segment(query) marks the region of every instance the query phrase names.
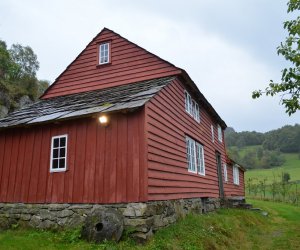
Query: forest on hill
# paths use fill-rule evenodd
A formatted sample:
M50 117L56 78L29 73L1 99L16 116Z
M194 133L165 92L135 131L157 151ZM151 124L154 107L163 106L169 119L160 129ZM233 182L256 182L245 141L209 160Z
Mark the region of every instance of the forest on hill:
M45 90L49 86L49 82L45 80L41 80L37 79L36 74L39 68L39 63L35 54L31 47L18 44L14 44L8 49L6 42L0 39L0 118L15 110L27 105L37 100L38 98Z
M229 127L226 129L225 134L227 150L230 157L244 166L249 169L270 168L281 166L285 161L285 154L289 153L298 154L300 163L300 124L288 125L281 128L264 133L253 131L236 132L233 128Z

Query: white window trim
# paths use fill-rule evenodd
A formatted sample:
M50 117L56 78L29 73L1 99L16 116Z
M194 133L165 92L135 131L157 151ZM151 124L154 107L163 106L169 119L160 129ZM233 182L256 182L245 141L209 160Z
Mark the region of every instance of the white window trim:
M53 136L51 140L51 144L50 159L50 171L51 173L56 172L65 172L67 169L67 155L68 149L67 151L68 143L68 135L66 134L63 135ZM53 158L53 151L54 143L54 139L56 139L57 138L66 138L65 155L65 166L64 168L60 168L54 169L52 168Z
M185 109L187 113L191 116L199 123L200 123L200 111L198 103L193 99L192 98L190 94L185 90L184 92L185 104Z
M234 165L233 168L233 182L235 185L239 185L239 168L238 167Z
M187 158L188 168L188 172L205 176L205 166L204 153L204 149L203 145L199 143L191 138L187 136L186 135L186 140ZM190 168L190 162L188 158L189 155L191 155L191 152L189 151L190 147L188 146L193 145L193 152L192 159L194 162L195 171ZM200 164L198 164L198 154L197 149L200 149L201 151L201 155ZM202 168L203 169L201 172L201 161L203 165Z
M211 125L211 130L212 140L213 144L215 142L214 135L214 127L215 126Z
M195 107L194 114L195 116L194 117L197 122L200 122L200 114L199 107L198 103L195 102Z
M219 142L221 142L222 144L223 140L222 129L220 125L218 123L218 138Z
M110 63L110 44L109 42L105 42L100 44L99 45L99 65L107 64ZM107 62L101 62L101 47L107 44L108 49Z
M200 148L201 153L200 166L198 160L197 158L197 170L199 175L205 176L205 169L204 154L204 149L203 145L197 142L196 143L196 149L198 146L198 150ZM197 157L197 153L196 151L196 155ZM201 168L202 166L202 170L201 172ZM198 168L199 165L199 170Z
M191 155L193 158L194 162L191 163L193 163L195 171L194 169L193 171L190 167L190 162L192 161L190 161L187 159L188 167L188 172L195 173L197 173L197 169L196 154L195 155L196 150L195 145L195 141L189 137L186 137L186 142L187 154L187 158L188 156L189 155ZM190 151L190 145L192 145L193 149L192 149L194 154L192 156L192 153Z
M228 177L227 166L225 162L223 165L224 179L224 180L227 184L228 180Z

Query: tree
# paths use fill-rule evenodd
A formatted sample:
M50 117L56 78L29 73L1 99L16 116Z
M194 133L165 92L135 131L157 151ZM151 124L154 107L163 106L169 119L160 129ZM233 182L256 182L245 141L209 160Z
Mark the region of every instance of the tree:
M19 44L13 44L10 49L9 52L13 61L19 65L20 69L17 76L18 77L36 78L36 72L39 68L39 63L37 60L37 56L34 52L31 47L27 46L23 46Z
M282 182L284 183L288 183L290 179L290 174L288 172L284 172L283 174L282 172Z
M0 80L7 80L11 78L12 78L12 76L16 74L17 71L19 71L19 67L13 60L8 50L7 51L7 46L5 42L5 41L0 40Z
M267 96L281 95L281 101L282 105L284 105L286 113L290 115L300 110L300 18L299 16L295 19L284 22L284 27L288 32L288 36L285 41L281 43L277 50L278 55L282 55L287 61L291 62L292 66L290 68L286 68L282 70L281 82L276 83L271 80L268 87L264 91L260 90L257 90L252 93L252 98L255 99L260 97L264 94ZM288 8L287 12L290 13L295 11L300 10L300 0L289 0L288 4Z
M19 44L13 44L9 50L5 42L5 41L0 40L0 110L7 110L4 112L0 112L1 117L14 110L21 107L25 103L22 101L24 96L27 96L29 100L34 101L42 94L49 85L49 82L44 80L37 80L36 73L39 68L39 63L36 55L32 49L28 46L23 46Z

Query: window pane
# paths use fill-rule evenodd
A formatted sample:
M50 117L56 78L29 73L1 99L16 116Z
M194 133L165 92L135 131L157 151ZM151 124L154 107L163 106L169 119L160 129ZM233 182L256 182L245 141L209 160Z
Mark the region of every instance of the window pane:
M59 147L59 138L55 138L53 141L53 147Z
M190 95L188 96L189 106L189 113L192 114L192 109L193 111L192 104L192 99Z
M197 143L197 158L198 172L202 174L204 174L204 162L203 151L203 147L202 145Z
M58 159L54 159L52 162L52 167L53 169L57 169L58 167Z
M59 160L59 168L65 168L65 158L63 158Z
M194 118L195 118L195 102L196 101L192 100L191 113Z
M99 58L100 56L99 60L100 64L107 63L109 62L109 43L103 43L105 44L101 44L99 48L100 52L99 50Z
M192 139L190 144L191 146L190 150L191 156L191 169L192 171L196 171L196 166L195 162L196 158L195 160L196 155L195 148L195 143Z
M53 158L58 158L58 150L60 149L53 149Z
M199 107L197 103L195 103L194 112L194 117L198 122L199 120Z
M60 148L59 155L59 157L65 157L65 148Z
M66 143L66 139L67 138L63 137L61 138L60 139L60 147L65 147Z
M187 92L185 92L185 110L188 111L188 101Z

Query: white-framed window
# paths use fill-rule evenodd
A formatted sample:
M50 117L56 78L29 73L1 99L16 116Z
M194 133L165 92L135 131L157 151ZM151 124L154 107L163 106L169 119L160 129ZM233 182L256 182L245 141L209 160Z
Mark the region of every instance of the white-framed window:
M223 141L222 134L222 129L220 125L218 125L218 139L221 143Z
M196 157L197 165L197 169L199 174L201 175L205 175L205 171L204 156L204 152L203 145L202 145L198 143L196 143L196 151L197 159Z
M195 173L197 172L196 167L195 147L195 141L188 137L186 137L186 143L187 155L188 171L191 172Z
M227 166L225 162L223 165L224 180L226 182L228 182Z
M199 106L195 101L194 113L194 117L197 122L200 122L200 117Z
M191 98L190 94L186 91L185 92L185 108L186 112L190 114L196 121L200 122L200 115L199 106L197 102Z
M103 43L99 45L99 64L105 64L109 63L110 57L109 53L110 53L109 43L107 42L108 43Z
M205 169L204 154L204 150L203 145L202 145L191 138L187 136L186 137L186 145L187 155L188 171L193 173L197 173L201 175L205 175Z
M52 137L51 146L51 151L50 168L50 172L59 172L66 171L67 167L67 148L68 136L66 135L60 135L58 136L54 136Z
M211 125L211 131L212 141L214 144L214 127L215 126Z
M186 90L185 92L185 108L188 114L189 113L191 116L192 114L192 108L193 110L192 105L192 99L188 92Z
M233 167L233 182L234 184L239 185L239 169L235 164Z

